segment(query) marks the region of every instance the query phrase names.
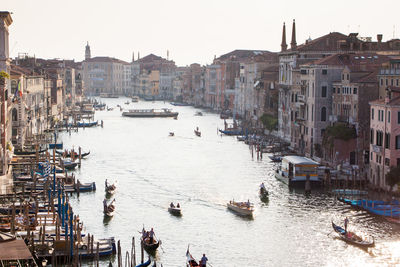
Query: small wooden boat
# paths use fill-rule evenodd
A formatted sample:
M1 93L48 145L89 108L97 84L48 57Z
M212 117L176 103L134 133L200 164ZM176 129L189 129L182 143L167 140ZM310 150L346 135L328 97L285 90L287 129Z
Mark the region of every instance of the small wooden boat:
M186 253L187 260L186 267L196 267L200 266L199 264L193 257L189 251L189 246Z
M150 243L150 238L146 238L144 241L142 237L141 239L141 242L143 246L143 248L147 251L151 253L153 252L154 253L160 245L161 240L156 240L156 238L153 238L153 243Z
M269 195L269 194L265 187L260 187L259 192L260 198L263 199L267 199Z
M174 132L169 132L169 136L174 136Z
M129 105L131 103L128 101L124 103L127 105Z
M203 116L203 113L199 111L198 110L195 114L195 116Z
M168 210L172 215L178 216L182 216L181 210L180 206L179 208L174 206L175 207L169 207Z
M194 132L196 136L201 137L201 131L200 133L198 126L194 131Z
M236 202L232 200L228 203L227 204L227 208L243 216L252 216L254 211L254 206L252 203L248 202Z
M115 211L115 207L114 202L115 204L115 198L108 206L105 202L104 205L104 209L103 211L105 216L111 217L113 216Z
M13 155L35 155L36 153L36 151L16 151L16 149L13 153L15 154ZM43 149L38 150L38 153L43 153L47 151L47 148Z
M346 232L343 228L337 225L332 222L332 226L335 232L338 233L339 237L343 240L349 243L363 247L370 247L374 246L374 241L373 237L369 236L362 236L358 235L353 232L347 231L347 234Z
M114 109L111 107L106 109L108 110L106 111L112 111Z
M131 100L133 102L139 102L139 97L137 96L133 96Z

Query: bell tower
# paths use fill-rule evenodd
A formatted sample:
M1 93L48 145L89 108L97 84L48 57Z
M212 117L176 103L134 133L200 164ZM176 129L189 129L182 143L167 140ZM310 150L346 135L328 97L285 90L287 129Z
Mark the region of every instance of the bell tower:
M91 58L91 54L90 47L88 43L88 41L85 49L85 60L87 60Z

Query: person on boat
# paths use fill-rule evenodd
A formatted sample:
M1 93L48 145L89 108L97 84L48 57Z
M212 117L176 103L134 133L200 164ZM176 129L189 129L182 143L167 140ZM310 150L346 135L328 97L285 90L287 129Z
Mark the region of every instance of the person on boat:
M347 217L346 217L344 221L345 233L347 233L347 228L349 221Z
M154 232L152 227L149 233L150 243L151 245L154 241Z
M103 205L104 211L107 211L107 201L105 198L103 201Z
M171 202L170 205L171 208L175 208L175 204L174 206L173 202Z
M249 209L250 208L250 204L251 206L249 199L248 200L246 203L246 205Z
M177 204L177 208L180 208L180 204L178 202Z
M260 186L261 189L265 189L265 186L263 181Z
M148 232L143 228L142 231L142 240L144 241L148 236Z
M108 186L108 180L106 178L105 183L105 187L107 190Z
M205 255L204 253L200 261L200 266L202 267L206 267L208 259Z

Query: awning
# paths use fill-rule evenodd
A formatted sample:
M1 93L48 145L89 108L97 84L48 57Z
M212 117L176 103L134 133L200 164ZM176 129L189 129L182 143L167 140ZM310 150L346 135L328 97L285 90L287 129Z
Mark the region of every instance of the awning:
M10 241L0 242L0 261L13 260L29 260L33 259L33 258L28 248L23 240L14 240Z

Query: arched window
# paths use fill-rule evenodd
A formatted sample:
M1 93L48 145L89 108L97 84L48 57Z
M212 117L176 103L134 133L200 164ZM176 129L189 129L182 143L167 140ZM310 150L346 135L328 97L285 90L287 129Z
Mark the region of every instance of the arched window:
M326 121L326 107L322 107L321 112L321 121Z

